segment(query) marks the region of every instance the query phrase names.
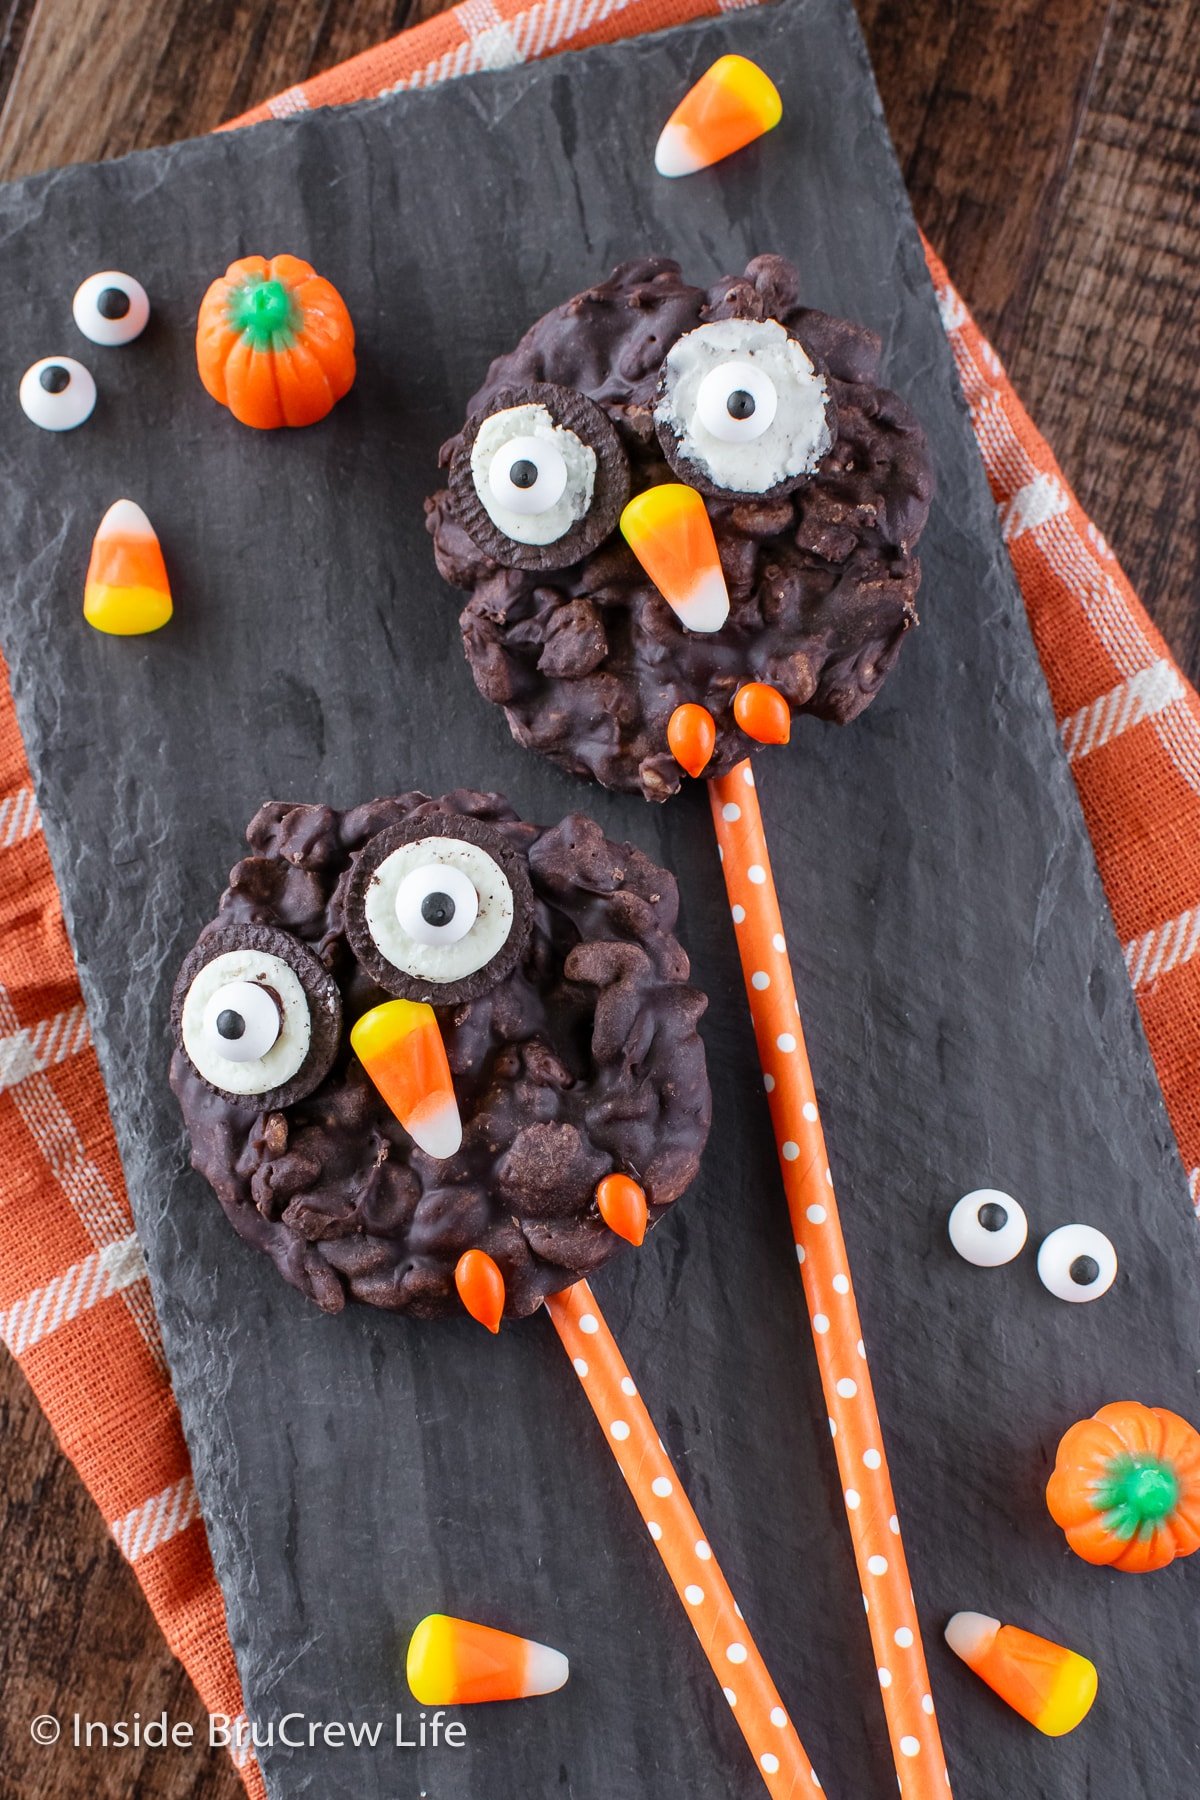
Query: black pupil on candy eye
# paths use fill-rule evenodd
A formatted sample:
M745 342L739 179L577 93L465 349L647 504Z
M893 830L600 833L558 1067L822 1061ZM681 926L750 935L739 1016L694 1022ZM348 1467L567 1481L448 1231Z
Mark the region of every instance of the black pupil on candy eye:
M101 291L96 301L97 311L103 319L115 321L124 318L130 310L130 298L125 291L114 287L110 287Z
M997 1232L1004 1229L1008 1221L1007 1210L996 1202L987 1202L979 1208L977 1216L978 1222L982 1228L990 1233Z
M448 925L455 916L455 904L451 896L443 892L431 892L424 897L421 903L421 914L424 921L432 927L439 928Z
M1089 1286L1099 1278L1100 1270L1097 1260L1088 1255L1079 1255L1070 1265L1069 1273L1073 1282L1081 1286Z
M60 365L51 365L41 371L40 378L40 383L44 390L52 394L60 393L68 387L70 380L69 372Z
M218 1034L224 1040L235 1041L244 1036L246 1028L246 1020L237 1010L227 1008L218 1015L216 1027Z
M518 459L513 464L510 470L510 480L515 487L524 490L528 490L534 486L538 478L538 470L536 464L530 459Z
M756 403L752 394L742 388L730 393L726 403L728 413L734 420L743 421L752 417L756 409Z

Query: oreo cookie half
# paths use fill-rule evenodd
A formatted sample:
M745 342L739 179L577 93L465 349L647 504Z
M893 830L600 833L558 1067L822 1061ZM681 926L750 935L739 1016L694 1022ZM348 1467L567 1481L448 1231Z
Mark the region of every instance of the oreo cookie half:
M474 1000L502 981L517 964L529 939L534 901L525 863L496 829L470 816L433 815L377 833L356 857L346 882L343 929L356 959L380 986L393 995L441 1006Z
M552 384L536 384L499 391L487 409L468 418L450 463L448 486L455 515L478 547L499 565L536 571L564 568L591 554L615 529L630 491L629 465L617 431L603 409L582 393Z
M171 1017L176 1043L202 1082L224 1099L262 1111L283 1109L310 1094L327 1074L337 1054L341 1038L342 1004L336 981L316 955L291 934L267 925L241 923L220 926L204 934L184 961L173 991Z

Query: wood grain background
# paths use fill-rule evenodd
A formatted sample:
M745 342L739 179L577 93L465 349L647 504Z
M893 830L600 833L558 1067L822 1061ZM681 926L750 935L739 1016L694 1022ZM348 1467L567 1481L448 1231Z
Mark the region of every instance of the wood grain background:
M916 212L1076 486L1192 678L1200 676L1200 341L1196 327L1200 226L1200 7L1192 0L856 0ZM136 1584L30 1396L15 1363L0 1362L0 1683L0 1795L5 1800L234 1800L241 1787L223 1754L44 1750L30 1742L27 1721L39 1712L107 1718L167 1714L204 1730L196 1698L164 1646ZM0 179L202 133L251 104L439 10L432 0L0 0Z

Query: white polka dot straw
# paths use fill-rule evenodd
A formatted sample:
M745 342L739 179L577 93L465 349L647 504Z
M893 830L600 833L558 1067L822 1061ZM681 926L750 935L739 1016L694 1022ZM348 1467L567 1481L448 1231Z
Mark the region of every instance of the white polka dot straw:
M930 1686L855 1298L756 790L739 767L708 785L722 865L769 1104L821 1378L900 1789L903 1800L946 1800L949 1779L929 1690Z
M818 1784L810 1762L678 1478L586 1280L547 1300L548 1312L665 1567L773 1800L792 1800L812 1794Z

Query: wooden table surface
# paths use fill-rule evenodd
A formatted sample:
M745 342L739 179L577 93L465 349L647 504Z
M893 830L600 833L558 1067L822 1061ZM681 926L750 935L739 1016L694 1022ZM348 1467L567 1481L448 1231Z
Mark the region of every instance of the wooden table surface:
M1196 328L1200 227L1200 9L1185 0L857 0L893 133L919 218L1077 488L1190 675L1200 675L1200 336ZM241 1789L223 1754L42 1750L30 1741L26 1721L40 1711L108 1718L161 1713L202 1726L195 1694L165 1648L137 1586L10 1359L0 1363L3 1475L0 1481L0 1796L70 1800L231 1800ZM439 10L431 0L0 0L0 179L202 133L261 99Z

